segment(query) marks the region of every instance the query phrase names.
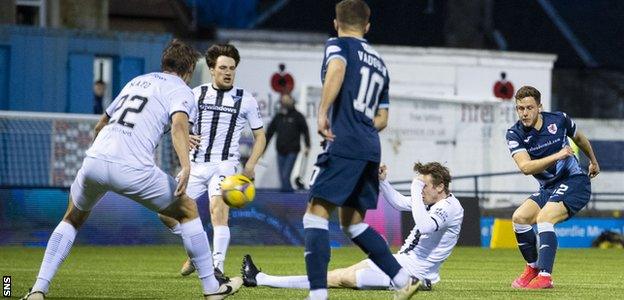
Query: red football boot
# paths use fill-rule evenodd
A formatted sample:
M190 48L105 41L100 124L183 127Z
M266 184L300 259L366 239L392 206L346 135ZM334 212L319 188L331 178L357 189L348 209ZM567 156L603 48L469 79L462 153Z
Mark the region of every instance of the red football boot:
M553 284L552 277L549 275L539 275L533 279L525 288L528 289L542 289L553 288Z
M532 280L538 276L539 270L528 265L526 265L524 272L517 278L512 282L512 287L515 288L525 288Z

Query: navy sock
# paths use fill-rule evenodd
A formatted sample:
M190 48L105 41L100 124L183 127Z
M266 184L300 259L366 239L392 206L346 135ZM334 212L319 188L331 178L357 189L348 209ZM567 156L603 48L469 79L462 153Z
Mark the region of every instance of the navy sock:
M305 242L305 258L307 274L310 285L310 290L321 289L327 289L327 277L328 265L330 258L329 234L327 229L309 228L304 228Z
M532 228L531 230L521 233L516 232L515 234L519 249L522 255L527 263L534 263L538 260L538 256L536 244L536 235Z
M400 265L392 254L385 240L373 228L369 227L351 240L362 249L368 256L382 271L388 275L391 279L395 277L402 267Z
M539 235L540 239L540 243L538 259L538 267L541 272L552 273L556 252L558 244L556 235L554 231L553 225L550 223L539 223L538 226Z

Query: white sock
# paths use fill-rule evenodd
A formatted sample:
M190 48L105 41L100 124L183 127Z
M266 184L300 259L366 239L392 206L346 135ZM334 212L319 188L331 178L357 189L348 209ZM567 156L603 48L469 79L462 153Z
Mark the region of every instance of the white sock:
M72 247L77 231L71 224L61 221L57 226L49 239L37 279L33 287L33 291L42 291L44 294L48 292L49 286L52 279L67 256Z
M409 284L410 280L410 276L408 272L403 268L401 268L399 272L392 278L392 281L395 287L402 288Z
M328 294L327 289L317 289L313 290L310 290L309 295L310 300L324 300L328 299Z
M355 273L356 281L356 287L359 289L385 289L387 290L390 285L390 279L385 273L374 270L369 268L358 269Z
M309 282L307 276L275 276L269 275L261 272L256 275L257 284L262 286L266 286L278 288L306 289L309 289Z
M181 223L178 223L171 228L170 229L171 232L176 235L181 235L180 224Z
M214 249L213 258L214 262L214 266L223 272L224 272L224 262L229 244L230 240L230 231L228 226L215 226L214 229L213 241Z
M197 218L188 222L180 224L180 229L183 243L187 253L196 269L203 288L204 295L215 292L219 288L219 284L214 276L214 272L210 247L207 236L203 228L200 218Z

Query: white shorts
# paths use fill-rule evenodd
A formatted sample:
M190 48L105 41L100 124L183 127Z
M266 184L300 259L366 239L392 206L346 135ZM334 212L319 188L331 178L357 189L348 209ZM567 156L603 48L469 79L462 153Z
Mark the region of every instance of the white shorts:
M418 264L418 261L405 254L394 254L393 256L397 259L398 263L412 276L422 279L429 279L434 284L440 281L439 274L426 274L425 267ZM390 283L391 281L388 275L386 275L371 259L366 259L361 262L365 262L368 266L369 272L364 273L368 278L363 281L378 283L376 284L369 284L372 286L365 286L364 289L382 289L388 288L393 289Z
M177 184L173 177L169 176L156 166L140 169L136 169L122 164L86 157L71 186L70 193L74 205L82 211L91 211L105 193L111 191L131 199L156 212L163 210L176 200L174 194Z
M225 177L236 174L238 170L239 161L231 161L210 162L191 162L191 169L190 176L186 192L191 198L197 200L200 196L206 192L208 192L209 199L212 197L221 195L220 190L220 183Z

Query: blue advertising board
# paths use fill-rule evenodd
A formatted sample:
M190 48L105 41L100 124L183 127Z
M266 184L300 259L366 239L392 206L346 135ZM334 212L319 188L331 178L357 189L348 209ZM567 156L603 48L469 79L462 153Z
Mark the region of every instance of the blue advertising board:
M608 230L622 234L624 231L624 219L620 218L587 218L577 217L556 225L555 229L558 239L558 245L562 248L582 248L591 247L591 243L604 231ZM494 222L494 217L481 217L481 239L482 247L490 247L492 227Z

